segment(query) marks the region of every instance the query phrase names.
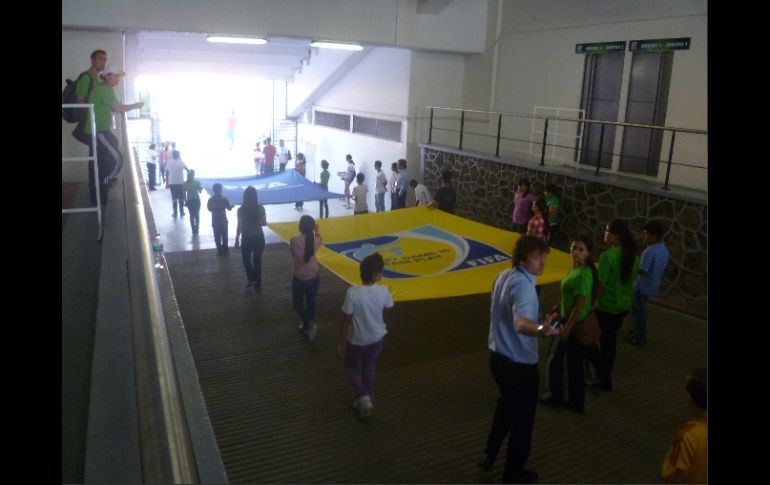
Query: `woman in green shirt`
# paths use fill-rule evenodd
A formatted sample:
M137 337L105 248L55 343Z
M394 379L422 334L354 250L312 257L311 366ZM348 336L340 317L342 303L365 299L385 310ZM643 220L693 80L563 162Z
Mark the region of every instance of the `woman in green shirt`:
M606 390L612 390L612 370L616 356L617 333L624 318L631 308L633 283L638 273L639 263L636 243L625 221L620 219L614 219L606 226L604 239L611 247L603 252L599 260L599 287L594 296L595 312L602 332L598 348L590 350L588 356L596 371L597 381L594 386Z
M591 310L591 298L596 288L597 276L592 256L593 242L588 235L574 238L570 246L570 251L573 261L573 267L561 283L561 303L552 309L552 313L558 312L564 320L563 327L556 346L552 348L548 361L547 386L550 392L541 399L541 403L554 406L564 405L573 411L583 414L585 397L584 386L584 362L586 348L578 341L576 333L572 331L576 325L580 325L588 316ZM564 401L564 361L566 355L568 379L568 399Z

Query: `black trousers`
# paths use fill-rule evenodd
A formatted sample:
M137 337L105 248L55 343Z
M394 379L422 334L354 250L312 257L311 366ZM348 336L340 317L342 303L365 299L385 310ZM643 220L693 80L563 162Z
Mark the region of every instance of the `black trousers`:
M157 180L157 164L155 163L147 162L148 186L150 190L156 189L155 188Z
M568 399L570 406L577 410L584 410L585 394L584 369L585 347L578 342L576 337L575 328L573 328L568 339L563 341L557 339L548 359L548 373L547 384L554 400L564 401L564 361L566 355L567 367Z
M511 478L521 473L525 466L531 449L531 440L537 403L539 386L538 364L517 364L501 354L494 352L490 354L490 369L493 377L498 385L500 392L485 451L489 457L496 457L500 449L505 436L509 434L506 462L502 482L509 482Z
M242 238L241 245L242 260L247 276L249 283L261 284L262 264L262 255L265 245L265 241L263 233L258 235Z
M588 356L590 362L594 365L598 380L608 384L612 384L612 372L616 355L617 339L617 334L628 311L627 310L617 314L612 314L596 309L595 314L602 332L599 343L599 349L595 348L589 351Z

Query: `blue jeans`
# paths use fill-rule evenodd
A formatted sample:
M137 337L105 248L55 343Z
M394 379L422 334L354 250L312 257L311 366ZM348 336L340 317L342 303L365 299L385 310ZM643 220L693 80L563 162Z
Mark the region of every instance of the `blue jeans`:
M301 280L293 276L292 279L292 302L295 310L301 318L304 330L309 332L310 328L309 322L315 319L316 297L320 282L320 275L316 275L315 277L308 280Z
M386 211L385 210L385 193L383 192L381 193L376 193L375 196L375 204L376 212Z
M647 317L646 312L646 304L651 295L646 295L635 289L633 293L632 306L632 319L633 323L634 339L641 344L647 344L646 327L646 321Z

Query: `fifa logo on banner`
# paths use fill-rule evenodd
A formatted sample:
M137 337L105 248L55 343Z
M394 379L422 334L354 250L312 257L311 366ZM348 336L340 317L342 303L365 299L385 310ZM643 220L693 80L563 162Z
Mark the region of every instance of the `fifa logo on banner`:
M511 255L482 242L448 232L432 225L425 225L416 228L380 236L337 243L324 244L329 250L358 262L374 252L379 252L383 257L385 265L384 278L411 278L429 276L455 271L470 270L476 268L511 261Z

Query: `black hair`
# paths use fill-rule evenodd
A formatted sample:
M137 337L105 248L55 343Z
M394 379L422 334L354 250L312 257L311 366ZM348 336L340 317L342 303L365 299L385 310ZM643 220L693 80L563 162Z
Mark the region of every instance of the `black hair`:
M548 247L545 241L535 236L527 235L522 235L517 241L513 249L513 259L512 263L514 267L519 265L524 261L526 261L531 254L536 252L540 254L544 254L548 252Z
M154 142L150 144L149 149L154 149L156 148L156 144Z
M632 275L634 261L636 257L637 244L631 234L626 221L619 219L613 219L607 226L610 233L618 236L622 250L621 261L621 281L628 282Z
M356 181L360 184L364 182L365 177L363 173L359 172L356 176Z
M416 187L418 184L417 180L413 178L412 178L409 183L409 186L412 187Z
M399 169L403 168L406 169L407 167L407 160L402 158L398 160L398 165Z
M548 208L546 201L543 197L538 197L534 202L539 211L544 222L544 234L547 239L550 232L550 216Z
M212 188L214 194L221 195L221 194L223 187L221 183L215 183Z
M329 166L329 164L327 160L322 160L321 162L321 166L323 169L327 169Z
M104 54L106 57L107 55L106 50L98 49L92 52L90 58L93 59L99 54Z
M171 154L172 158L177 159L180 157L180 152L177 150L172 150Z
M305 263L309 262L315 251L315 244L314 246L315 238L314 231L316 223L313 217L308 215L303 215L299 222L299 230L305 237L305 246L304 259Z
M345 158L346 158L346 160L350 162L350 161L354 161L352 160L352 156L351 154L347 154Z
M360 264L360 276L363 283L368 283L373 282L375 273L381 273L384 268L384 260L378 251L367 256Z
M547 184L545 188L546 192L549 192L555 195L558 195L558 189L556 185L552 183L551 184Z
M686 385L686 390L694 403L699 409L707 410L707 368L696 368L691 371L688 377Z
M246 221L261 225L260 208L258 201L258 197L256 188L252 186L248 186L244 190L242 199L242 203L239 214Z
M396 171L398 170L398 166L397 162L393 162L391 165L391 170L395 172Z
M381 169L382 165L382 162L380 160L376 160L374 163L375 168L377 169Z
M589 253L584 262L584 266L589 267L592 273L592 288L591 295L595 294L599 281L598 275L593 254L594 247L593 240L589 235L581 235L572 239L572 242L579 241L583 243Z
M664 231L663 227L659 222L655 221L649 221L644 225L643 229L653 236L658 240L662 240L663 232Z
M451 182L452 176L452 172L448 170L444 170L441 174L441 179L448 184Z
M517 186L520 185L524 185L529 191L530 185L530 184L529 180L525 178L522 178L517 181Z

